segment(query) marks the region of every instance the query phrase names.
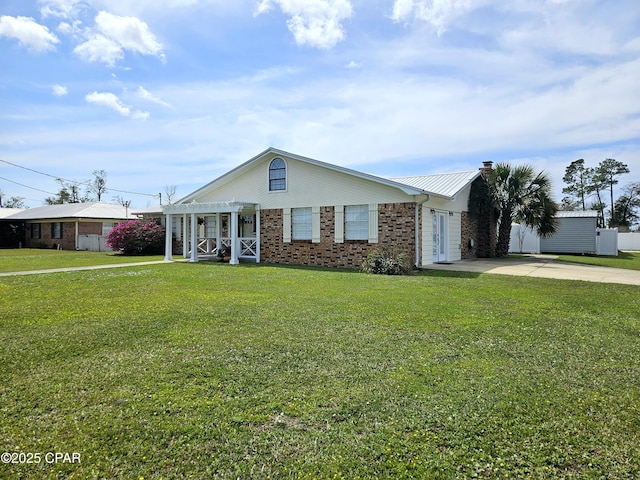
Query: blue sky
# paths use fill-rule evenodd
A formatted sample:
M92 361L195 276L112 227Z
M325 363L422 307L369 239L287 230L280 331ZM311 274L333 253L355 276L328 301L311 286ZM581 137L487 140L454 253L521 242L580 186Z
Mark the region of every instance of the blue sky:
M627 163L632 173L620 178L620 187L640 179L640 2L632 0L255 0L0 0L0 159L32 170L0 162L0 189L5 197L22 196L29 206L39 206L47 195L60 189L54 179L31 170L79 182L90 180L95 169L107 171L108 201L118 194L139 207L155 204L167 185L176 185L180 198L271 146L298 154L382 176L403 176L479 169L483 161L529 163L549 173L560 201L564 170L571 161L582 157L590 167L609 157Z

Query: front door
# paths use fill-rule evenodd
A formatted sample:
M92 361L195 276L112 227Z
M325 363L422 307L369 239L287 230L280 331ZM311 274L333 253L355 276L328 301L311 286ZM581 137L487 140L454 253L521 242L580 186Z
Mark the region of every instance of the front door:
M447 261L447 214L444 212L439 212L437 211L432 214L433 257L433 263Z

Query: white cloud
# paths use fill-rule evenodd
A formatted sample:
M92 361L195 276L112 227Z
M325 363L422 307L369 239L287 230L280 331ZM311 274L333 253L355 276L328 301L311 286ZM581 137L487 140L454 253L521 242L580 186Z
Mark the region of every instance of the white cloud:
M33 18L20 16L16 17L6 16L0 17L0 36L17 39L20 44L38 53L55 50L55 44L59 43L58 38L45 26L38 24Z
M150 92L144 89L141 85L136 92L137 96L142 99L165 107L171 107L171 105L160 98L154 95Z
M70 22L63 21L59 23L57 29L61 34L70 36L76 39L82 39L83 32L82 23L80 20L74 20Z
M392 15L392 19L399 22L404 21L408 21L414 18L431 24L440 36L446 30L448 24L454 19L478 6L478 3L471 0L395 0Z
M165 57L160 44L146 23L135 17L126 17L114 15L105 11L100 11L95 18L96 28L87 34L87 40L76 47L73 51L84 60L90 62L101 62L111 67L124 57L124 52L129 51L157 57L164 61Z
M123 48L114 41L100 34L94 34L94 36L83 43L75 47L74 52L85 61L90 62L101 62L112 68L117 61L121 60L124 56Z
M298 45L308 45L322 49L330 49L345 38L344 30L341 22L351 17L353 10L349 0L261 0L254 13L255 16L268 12L274 4L278 5L283 13L291 17L286 22Z
M128 116L131 114L131 110L129 106L124 105L116 95L112 93L108 92L100 92L94 91L94 92L85 96L85 100L88 102L107 107L116 111L123 116Z
M147 55L157 56L163 59L162 46L151 31L146 23L135 17L129 17L117 16L101 10L95 19L98 30L115 41L124 49Z
M77 5L81 3L81 0L39 0L40 10L41 15L45 18L52 17L69 18L76 14Z
M94 91L94 92L85 96L85 100L89 103L91 103L109 108L117 112L124 117L128 117L130 116L135 119L141 119L145 120L149 117L149 113L135 110L133 110L122 102L117 95L110 92L100 92Z
M60 97L64 96L68 94L68 90L67 87L57 84L52 87L53 93L55 96Z

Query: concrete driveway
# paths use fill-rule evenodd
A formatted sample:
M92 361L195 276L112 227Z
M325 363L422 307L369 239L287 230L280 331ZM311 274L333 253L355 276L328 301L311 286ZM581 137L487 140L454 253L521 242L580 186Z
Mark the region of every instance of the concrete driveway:
M557 257L550 255L532 255L524 257L510 258L478 259L464 260L447 264L443 263L430 265L425 269L430 270L444 270L535 277L558 279L578 280L595 282L640 285L640 271L574 264L555 261Z

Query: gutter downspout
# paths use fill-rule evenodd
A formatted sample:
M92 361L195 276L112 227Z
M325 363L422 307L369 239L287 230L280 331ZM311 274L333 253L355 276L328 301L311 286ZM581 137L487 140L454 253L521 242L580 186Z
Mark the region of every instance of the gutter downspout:
M419 210L422 206L425 203L430 200L430 196L427 192L423 194L427 197L421 201L416 203L415 208L415 223L414 221L415 227L415 267L419 269L420 255L420 250L419 239L420 239L419 235L421 226L419 223Z

